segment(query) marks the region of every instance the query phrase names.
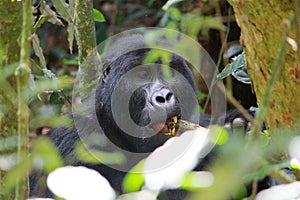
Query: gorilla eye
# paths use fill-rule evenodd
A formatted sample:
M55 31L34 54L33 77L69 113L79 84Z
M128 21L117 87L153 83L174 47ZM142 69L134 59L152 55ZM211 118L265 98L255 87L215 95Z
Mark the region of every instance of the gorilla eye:
M103 77L105 80L108 75L110 71L111 67L109 66L105 68L103 72Z

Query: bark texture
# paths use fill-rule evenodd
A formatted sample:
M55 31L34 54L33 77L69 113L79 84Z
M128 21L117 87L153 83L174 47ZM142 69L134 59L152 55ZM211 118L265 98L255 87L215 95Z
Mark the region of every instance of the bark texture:
M272 70L278 58L281 43L284 39L283 35L287 28L287 22L291 19L294 14L294 6L291 0L259 0L255 1L243 0L228 0L234 10L237 22L241 29L241 36L240 40L245 49L247 60L248 73L253 83L253 88L256 94L259 106L263 102L267 82L272 75ZM291 127L296 125L300 115L300 102L298 98L300 97L300 79L296 76L299 72L299 65L296 51L292 49L292 45L288 44L285 53L284 59L279 76L272 88L272 92L268 109L265 119L265 121L270 128L285 126ZM292 23L288 33L288 37L296 41L296 24Z
M14 75L14 71L18 65L20 57L20 49L19 40L22 30L22 2L13 2L10 0L0 0L0 11L1 15L0 20L0 107L0 140L7 137L17 135L17 92L16 78ZM7 172L0 170L0 199L15 199L13 193L9 195L3 193L3 183L4 177ZM4 71L10 71L6 77ZM11 149L11 151L16 151L16 149Z

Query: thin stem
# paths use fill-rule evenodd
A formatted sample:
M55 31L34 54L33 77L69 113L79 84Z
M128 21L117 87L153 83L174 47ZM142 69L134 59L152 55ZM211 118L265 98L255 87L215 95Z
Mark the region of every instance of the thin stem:
M15 72L16 79L17 83L17 98L18 104L17 119L18 123L17 132L18 137L17 158L19 163L28 156L28 131L29 111L27 105L27 96L24 101L24 91L27 89L30 72L30 45L31 39L32 17L31 8L32 4L32 0L22 0L23 8L23 17L21 38L21 42L20 47L21 47L20 56L20 62ZM17 181L15 191L15 200L22 200L27 198L28 194L28 176L20 178L22 177L17 177Z

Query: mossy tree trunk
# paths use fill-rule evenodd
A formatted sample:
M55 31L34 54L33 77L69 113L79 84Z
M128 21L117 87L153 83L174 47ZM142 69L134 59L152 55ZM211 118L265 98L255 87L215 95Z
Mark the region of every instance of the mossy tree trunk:
M93 0L75 0L75 14L76 18L75 25L76 36L78 47L79 60L80 68L80 81L82 88L86 88L81 92L82 101L87 98L93 93L92 86L89 86L91 83L99 77L98 69L99 63L96 46L96 38L94 18L93 11Z
M255 1L233 0L228 0L234 10L237 22L241 29L241 36L240 40L245 49L247 60L248 73L253 83L253 88L256 94L259 106L265 102L266 95L266 86L271 77L274 73L274 67L280 59L280 52L285 54L281 55L282 60L278 77L272 87L272 92L269 100L267 112L265 117L265 121L270 128L285 126L291 127L295 126L300 116L300 89L299 64L296 50L292 48L292 45L286 43L286 49L282 47L283 42L290 40L296 41L296 23L289 24L294 15L294 11L295 7L291 0L259 0ZM283 36L287 33L286 37Z
M1 154L5 159L5 156L16 152L17 158L17 162L21 162L27 156L28 148L28 122L29 114L26 100L24 98L24 90L26 90L28 85L28 79L30 72L29 64L30 54L30 42L32 22L31 13L31 0L16 1L6 0L2 0L0 3L0 11L1 15L0 20L0 141L13 136L17 138L17 143L8 149L2 149ZM7 199L22 200L28 198L28 177L16 178L14 192L10 192L2 190L7 186L3 184L6 172L2 167L0 170L0 199Z
M22 3L18 2L11 3L11 0L0 0L0 11L1 15L0 20L0 83L0 106L1 104L0 113L0 138L1 140L9 136L17 136L17 92L16 94L17 89L16 78L13 73L6 77L3 76L4 68L16 68L18 64L20 57L20 47L18 42L22 29ZM14 199L14 193L10 196L6 196L3 194L3 190L0 190L0 199ZM3 178L6 173L0 169L0 187L3 188ZM11 67L7 65L12 64ZM17 149L11 150L16 151Z

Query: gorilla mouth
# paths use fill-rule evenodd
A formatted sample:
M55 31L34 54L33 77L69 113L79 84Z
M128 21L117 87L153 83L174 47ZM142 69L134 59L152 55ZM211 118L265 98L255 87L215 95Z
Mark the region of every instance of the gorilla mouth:
M179 123L180 116L174 116L166 120L166 122L160 122L152 124L150 126L152 129L162 134L169 136L175 136L179 135Z

